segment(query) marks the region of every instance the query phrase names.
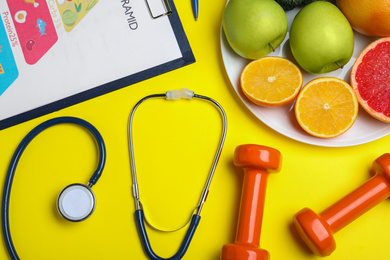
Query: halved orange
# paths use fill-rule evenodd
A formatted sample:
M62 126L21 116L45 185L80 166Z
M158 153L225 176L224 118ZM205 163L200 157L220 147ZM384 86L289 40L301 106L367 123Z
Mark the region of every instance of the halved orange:
M358 103L356 95L351 86L346 82L340 79L331 77L320 77L308 82L302 89L297 98L295 106L295 115L300 126L308 133L314 136L324 138L330 138L338 136L346 132L353 124L357 118L358 110Z
M290 103L297 95L302 86L303 82L302 74L299 68L293 63L285 58L268 56L251 62L244 68L241 74L240 82L241 84L241 88L246 97L254 103L258 105L270 107L279 107Z

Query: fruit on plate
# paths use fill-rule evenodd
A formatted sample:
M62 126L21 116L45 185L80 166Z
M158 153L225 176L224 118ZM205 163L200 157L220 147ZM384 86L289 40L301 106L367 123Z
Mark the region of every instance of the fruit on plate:
M338 136L346 132L353 124L357 118L358 110L358 102L355 93L350 85L341 79L330 77L319 77L307 83L300 92L297 98L295 106L295 115L300 126L308 133L314 136L324 138L330 138Z
M282 8L286 11L288 11L300 6L303 6L315 1L319 1L317 0L274 0L279 4L280 4Z
M375 36L379 37L390 36L390 0L358 0L360 1L352 0L337 0L337 4L346 17L349 21L352 27L357 31L363 34L371 36Z
M317 1L305 6L300 11L295 17L292 23L289 36L290 42L290 47L293 55L298 64L306 71L313 74L320 74L330 72L343 67L352 57L354 46L354 38L353 31L348 21L340 10L336 6L329 2L323 1Z
M245 58L250 59L258 59L270 53L282 43L287 33L288 25L287 17L280 5L273 0L230 0L225 7L222 18L222 24L228 43L236 53Z
M286 58L267 56L249 63L244 69L241 74L240 82L241 84L241 88L246 97L254 103L258 105L270 107L279 107L290 103L297 95L302 86L303 81L302 74L298 66L293 63Z
M359 103L369 114L378 119L385 122L390 123L390 37L386 37L377 40L370 44L360 53L353 66L351 72L351 79L350 81L353 88L356 93Z

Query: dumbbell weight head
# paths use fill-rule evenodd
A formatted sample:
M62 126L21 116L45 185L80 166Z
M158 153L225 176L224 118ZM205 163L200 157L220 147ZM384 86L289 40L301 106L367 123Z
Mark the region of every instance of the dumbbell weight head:
M389 182L390 184L390 153L385 153L379 157L373 162L371 174L374 175L379 174L385 177L388 183Z
M282 163L282 158L281 154L278 150L269 147L251 144L247 144L245 145L241 145L236 147L233 161L235 166L245 169L255 169L267 173L276 173L280 171Z
M295 226L298 233L302 239L312 252L318 255L323 256L327 256L331 254L336 248L336 244L331 230L328 224L323 221L321 217L316 214L315 212L308 208L304 208L295 215L293 219L294 226Z
M243 244L231 243L232 244L227 244L223 246L221 258L221 260L266 260L270 259L269 253L265 250L255 246L247 245Z

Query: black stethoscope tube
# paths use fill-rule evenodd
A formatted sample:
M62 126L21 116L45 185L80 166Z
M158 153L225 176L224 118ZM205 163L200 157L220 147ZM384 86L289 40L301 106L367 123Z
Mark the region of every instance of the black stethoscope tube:
M136 220L142 243L145 251L149 258L153 260L180 260L185 254L188 248L193 236L200 221L201 216L195 214L192 216L191 223L188 229L181 245L179 249L176 254L169 258L162 258L155 254L152 248L145 228L144 221L144 213L142 209L138 209L135 213Z
M67 123L76 124L82 126L91 132L96 139L99 150L99 162L96 170L90 179L88 186L92 187L97 182L101 175L105 164L106 154L105 145L102 137L97 129L92 125L86 121L75 117L59 117L47 121L39 125L29 132L21 142L14 153L9 166L5 181L3 192L1 217L2 221L3 235L8 252L12 260L19 260L19 258L12 241L9 222L9 205L11 189L14 176L17 165L23 152L32 139L45 129L58 124Z

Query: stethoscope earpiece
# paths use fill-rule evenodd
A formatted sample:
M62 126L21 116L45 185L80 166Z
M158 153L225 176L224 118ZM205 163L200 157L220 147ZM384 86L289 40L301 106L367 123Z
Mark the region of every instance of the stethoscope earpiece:
M76 183L68 186L63 189L59 195L57 201L57 207L58 211L62 217L69 221L75 222L79 222L84 220L88 218L94 211L96 204L96 199L94 194L90 187L83 184Z

